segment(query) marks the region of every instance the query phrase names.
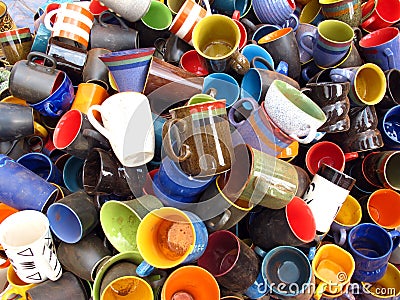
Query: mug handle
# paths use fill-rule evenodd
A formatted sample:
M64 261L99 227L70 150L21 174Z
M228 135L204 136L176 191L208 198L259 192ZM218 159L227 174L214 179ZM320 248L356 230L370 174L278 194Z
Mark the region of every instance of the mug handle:
M234 114L235 112L243 103L248 102L251 106L250 114L251 114L259 107L257 102L255 102L255 103L246 98L244 98L235 102L231 108L228 113L228 119L231 124L235 127L237 127L244 123L247 120L243 120L239 122L236 122ZM257 107L256 105L257 103Z
M228 208L227 210L225 210L222 216L217 223L215 223L210 220L206 221L205 223L208 228L212 231L216 231L221 229L229 220L231 216L231 212Z
M53 30L53 26L51 24L51 19L53 16L63 10L60 8L53 10L47 13L44 19L44 24L47 29L51 31Z
M124 30L129 30L129 28L123 20L115 14L108 10L104 10L106 11L101 12L99 16L99 22L102 27L108 27L109 24L105 23L103 19L104 15L110 15L117 20L123 29Z
M256 25L253 22L246 18L242 18L240 21L252 31L256 31L257 29Z
M309 36L314 44L315 36L312 32L304 32L300 37L300 46L308 53L312 55L313 55L313 49L309 48L306 44L305 46L304 39Z
M155 268L151 265L147 263L147 262L143 260L137 267L136 270L137 275L140 277L144 277L148 276L153 272Z
M274 67L264 58L259 56L255 56L251 61L250 64L251 68L256 68L255 65L255 63L256 61L261 63L269 69L269 70L274 71L275 71Z
M36 262L38 266L39 270L40 270L47 276L49 280L54 281L58 280L61 276L62 274L62 270L61 265L52 249L50 249L48 245L43 245L43 249L40 250L40 252L31 248L34 253L34 257L38 259L37 260ZM53 258L55 261L55 265L53 266L51 265ZM59 273L55 273L57 269L59 269ZM49 257L49 260L45 259L45 257Z
M351 71L346 69L342 69L338 68L336 69L332 69L329 74L330 77L333 82L343 82L350 81L350 82L354 79L355 75L356 74Z
M276 68L276 72L277 72L286 76L288 75L288 63L284 61L280 61L277 67Z
M316 287L313 297L316 300L320 300L323 294L323 293L326 289L328 285L327 283L323 282L322 282Z
M96 111L100 113L101 114L102 113L102 109L101 105L93 105L89 107L87 115L88 117L88 119L92 126L98 131L105 137L109 140L110 139L110 135L108 130L100 124L94 116L92 111Z
M334 239L335 243L339 245L339 246L343 246L345 244L347 236L347 233L345 229L344 228L340 228L340 231L335 231L333 234Z
M236 10L233 12L232 19L235 20L239 21L240 17L240 11L238 10Z
M308 144L312 142L315 138L317 134L317 129L311 129L308 135L304 138L299 138L297 135L293 134L289 135L290 137L294 139L300 143L304 144Z
M384 54L387 58L389 67L389 69L395 69L394 55L391 49L389 48L385 48L384 50Z
M173 160L177 162L182 162L186 160L191 156L191 152L188 145L187 144L183 144L184 150L185 150L183 154L179 156L176 155L174 151L172 146L172 142L170 137L170 133L173 125L180 121L184 122L183 121L182 119L171 119L167 120L163 127L162 135L164 140L163 143L164 148L168 156Z
M345 153L345 160L346 162L349 161L353 160L359 157L359 153L357 152L347 152L349 153Z
M45 62L47 60L51 62L51 66L48 66L50 67L44 65L46 69L46 71L50 73L54 73L57 66L57 62L54 57L50 56L40 52L37 52L33 51L35 52L30 52L27 57L27 65L34 66L38 65L35 63L34 62L34 58L39 57L44 59Z
M285 22L280 26L283 28L287 28L291 27L295 32L297 30L300 22L299 21L298 17L294 14L292 14L294 13L290 14L289 19L285 20ZM294 26L292 28L292 22ZM291 20L295 20L293 21Z
M229 60L230 67L238 74L241 75L245 75L243 74L247 73L250 68L250 64L246 57L241 53L237 50L232 54L232 55ZM241 64L239 68L238 65L232 62L233 58L236 61L240 61L243 63L243 67Z

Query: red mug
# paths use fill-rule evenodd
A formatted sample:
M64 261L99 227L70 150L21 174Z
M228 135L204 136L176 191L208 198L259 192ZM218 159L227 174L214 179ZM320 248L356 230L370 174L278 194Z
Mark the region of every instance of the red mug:
M203 57L198 54L196 50L189 50L182 55L180 61L180 66L185 70L198 76L206 76L209 74L206 61Z
M339 171L343 171L345 166L345 162L355 159L359 156L357 152L344 153L342 149L336 144L332 142L327 141L323 141L315 144L307 151L306 158L306 165L309 172L313 175L315 175L322 164L327 164Z
M368 16L364 22L360 25L365 31L371 32L383 28L390 26L400 20L400 2L397 0L369 0L364 4L362 6L362 17L364 18Z

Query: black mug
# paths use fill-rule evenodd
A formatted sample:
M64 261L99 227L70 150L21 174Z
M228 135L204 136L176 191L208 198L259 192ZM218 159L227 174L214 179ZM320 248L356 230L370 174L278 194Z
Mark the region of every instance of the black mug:
M34 134L34 123L33 110L31 107L8 103L0 103L0 142L10 141L24 137Z

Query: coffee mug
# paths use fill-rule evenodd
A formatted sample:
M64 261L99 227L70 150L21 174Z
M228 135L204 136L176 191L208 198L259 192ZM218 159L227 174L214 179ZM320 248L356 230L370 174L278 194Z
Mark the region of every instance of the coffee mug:
M279 80L275 80L271 85L266 94L264 104L265 110L273 122L284 132L292 138L301 143L310 143L316 136L318 128L326 122L326 117L323 111L313 101L291 85Z
M89 46L90 31L93 25L94 17L91 12L82 6L72 3L61 3L58 8L47 13L44 19L44 23L47 29L52 30L51 38L56 39L67 44L85 49Z
M367 18L361 23L361 28L367 31L367 32L371 32L382 28L390 26L400 20L400 4L396 1L378 1L370 0L362 5L362 14L363 18Z
M98 218L98 214L91 197L87 195L84 191L78 191L65 197L49 206L47 214L52 231L61 241L68 243L76 243L91 232L97 225L99 220Z
M315 175L322 164L326 164L339 171L344 171L345 163L350 160L356 159L358 156L357 152L344 153L342 149L336 144L329 141L321 141L323 142L318 142L311 146L307 152L306 157L306 165L309 172L313 175Z
M152 118L148 98L142 94L134 92L118 93L108 98L101 105L94 105L89 108L88 113L89 122L104 136L108 139L115 154L123 166L132 167L143 165L150 161L154 155L154 129L152 123ZM98 122L94 115L95 110L100 113L103 125ZM138 125L141 129L140 132L135 129ZM131 138L135 140L135 143L130 143ZM125 138L127 133L129 133L129 139Z
M324 20L318 26L317 33L307 32L300 37L300 44L303 49L312 55L317 66L328 68L337 64L346 54L350 48L354 35L353 29L347 24L341 21L335 20ZM313 44L312 48L307 46L305 42L305 37L311 37Z
M93 48L88 51L87 56L82 75L83 82L90 83L94 83L101 86L108 91L110 88L108 73L108 68L104 64L99 58L98 56L104 54L111 52L110 50L103 48Z
M175 65L178 64L182 56L188 51L193 49L191 46L174 34L170 34L169 38L159 38L155 40L154 45L156 48L156 55L160 58L167 62L171 63Z
M369 16L364 16L362 19L361 0L320 0L319 2L321 5L323 15L328 19L334 19L345 22L352 27L357 27Z
M149 8L146 13L140 20L148 27L154 30L163 30L167 28L171 25L173 19L172 14L167 5L160 1L152 0Z
M255 282L260 270L259 259L253 250L241 240L231 232L224 230L219 230L209 235L208 244L203 255L198 260L197 264L201 267L205 269L213 275L221 286L233 292L240 292L247 289Z
M34 123L33 108L10 103L5 103L1 102L0 105L0 112L2 116L0 123L0 141L11 141L32 135L34 134Z
M258 20L262 23L279 25L288 27L291 23L291 19L294 19L298 26L298 20L294 13L296 6L295 2L291 0L290 1L272 0L253 0L253 9L256 16ZM297 25L293 27L297 30Z
M261 57L265 59L270 65L273 68L270 68L259 61L255 61L254 63L254 67L256 68L263 69L274 69L275 65L274 61L272 57L267 50L266 50L260 46L255 44L249 44L244 47L241 51L241 52L248 60L250 62L252 61L254 57Z
M319 247L313 260L312 261L312 268L316 278L317 286L314 295L314 299L320 299L324 291L326 291L331 294L335 294L341 291L345 285L349 282L355 271L355 262L352 256L349 252L338 246L333 244L326 244Z
M245 56L238 52L238 49L240 41L240 33L239 28L231 18L223 15L210 15L199 21L193 30L193 45L197 52L208 61L212 72L227 72L231 67L237 74L244 75L250 67L249 63ZM208 34L212 31L212 35Z
M51 31L46 28L44 24L40 24L39 27L36 32L33 42L31 50L33 52L39 52L46 53L49 40L51 35Z
M351 85L349 97L353 105L363 106L364 105L374 105L380 102L384 97L386 90L386 79L382 70L376 65L372 63L367 63L360 67L340 69L335 69L331 70L330 74L332 81L339 82L350 81Z
M62 268L60 263L57 258L51 233L48 220L44 214L40 212L27 209L16 213L10 216L1 223L0 234L0 243L4 248L8 258L9 258L16 273L21 280L27 283L39 283L48 279L55 281L59 279L62 274Z
M93 105L100 105L105 99L109 97L109 95L104 87L100 85L95 83L91 79L91 82L81 83L79 85L76 93L75 98L70 109L71 110L75 109L85 114L87 114L89 107ZM96 115L97 119L100 119L100 115Z
M387 86L386 94L385 95L381 102L376 105L376 108L378 112L382 115L386 114L390 108L399 105L400 101L400 90L395 83L400 77L400 70L396 69L391 69L384 72L386 78Z
M254 244L266 250L268 250L278 246L282 246L286 245L291 246L297 246L311 242L315 238L316 232L316 225L311 210L301 198L295 196L286 207L279 209L265 209L254 216L249 225L249 230L250 236Z
M237 81L231 76L225 73L214 73L205 77L204 79L202 92L206 94L209 89L216 89L215 99L219 100L226 99L226 107L229 108L239 99L240 93L240 87Z
M236 146L237 143L245 143L256 149L273 156L276 156L280 153L292 143L293 139L288 136L279 129L272 121L268 115L263 104L259 105L257 102L250 98L242 98L233 105L228 114L228 118L230 122L236 129L236 131L232 133L233 142ZM246 108L250 105L250 109Z
M175 17L172 22L171 26L169 27L169 31L177 36L189 44L193 46L192 34L195 27L200 20L209 15L211 15L211 9L208 0L204 1L206 6L207 10L205 9L194 1L190 0L186 0L181 6Z
M400 54L400 35L399 30L395 27L387 27L374 31L367 35L362 38L359 43L361 51L366 61L368 62L377 64L384 72L390 69L400 69L400 61L398 58Z
M55 187L36 174L17 163L7 156L0 154L0 190L1 202L18 210L30 210L45 211L50 204L56 199L58 191ZM21 187L23 187L25 192L21 194ZM13 177L12 181L8 180Z
M82 176L83 170L84 160L74 156L70 156L65 158L67 160L64 162L63 173L64 186L72 193L82 190L83 190L83 183Z
M355 183L355 179L341 172L326 164L322 164L313 178L306 192L303 196L304 200L310 208L315 219L317 232L327 233L336 215Z
M16 25L14 21L10 15L8 11L8 8L6 3L2 1L1 0L0 7L0 32L11 30L16 28Z
M29 27L25 27L23 28L18 28L14 29L10 28L9 30L0 32L0 41L2 50L8 62L13 65L20 60L25 60L31 50L32 45L33 41L32 40L32 36Z
M197 76L207 76L209 73L207 67L207 63L205 59L205 58L198 54L199 53L195 50L189 50L182 55L180 60L180 64L181 68Z
M179 265L182 263L189 263L198 260L206 250L208 234L205 226L198 216L190 212L170 207L159 208L154 210L143 218L137 230L137 245L140 253L144 260L137 268L136 273L141 277L148 276L155 268L171 268Z
M151 4L151 0L131 0L128 2L121 3L121 2L114 0L102 0L102 3L117 14L121 15L125 19L131 22L135 22L142 18L146 13L149 9ZM133 9L127 9L127 7L135 8Z
M396 121L398 116L400 112L400 106L396 105L387 111L384 115L379 121L378 127L382 135L383 140L385 149L390 150L396 150L400 149L399 136L400 132L398 131L400 130L398 122Z
M228 174L230 179L225 187L225 193L230 197L247 201L252 204L256 204L273 209L279 209L285 207L293 198L297 191L298 185L298 181L297 172L293 165L257 150L246 144L240 144L234 147L234 159L231 169Z
M35 286L35 284L33 283L26 283L19 278L12 266L7 267L7 275L8 287L6 291L2 292L2 297L5 299L9 299L9 298L12 294L17 295L19 295L21 300L25 300L27 299L25 295L26 291Z
M259 39L260 39L266 35L281 28L279 25L265 24L259 24L255 25L253 22L258 23L255 21L251 21L251 20L247 18L243 18L242 17L241 22L245 27L249 38L249 41L253 41L257 43Z
M153 300L154 298L153 291L150 285L143 279L136 276L123 276L116 279L107 285L104 290L100 297L101 300L105 300L113 298L117 300L125 298L123 297L128 297L133 300Z
M331 231L333 235L335 243L340 246L344 245L347 239L347 235L350 230L361 222L362 214L361 206L358 201L352 195L348 195L342 206L338 212L331 226Z
M356 226L349 232L348 241L349 250L353 257L355 262L355 270L353 275L353 279L358 281L373 282L380 280L384 275L388 266L388 262L391 252L398 246L399 240L398 238L392 241L393 238L400 236L400 232L395 230L389 232L377 225L368 223L364 223Z
M314 36L316 34L317 28L317 27L311 24L306 24L309 22L303 22L305 23L300 23L299 27L296 31L296 39L298 46L300 59L300 63L304 64L305 63L309 61L314 57L302 47L300 43L300 38L303 34L307 32L311 32ZM304 39L304 43L310 48L312 48L312 38L308 37L310 38Z
M299 28L301 25L301 23L306 24L311 24L317 27L319 23L325 19L324 15L322 13L321 5L318 0L310 0L312 1L308 1L308 3L304 5L301 11L299 17L299 21L300 23Z
M104 233L108 240L113 246L116 249L120 252L135 251L139 256L137 245L137 239L136 232L141 221L150 211L163 207L162 203L155 197L151 195L146 195L135 199L126 201L120 201L112 200L108 201L101 206L100 213L100 223Z
M219 299L220 293L218 284L215 278L206 270L200 267L188 265L178 268L169 275L164 284L161 293L161 300L166 300L173 299L185 296L189 299L208 300L212 299L215 300Z
M211 96L202 94L198 94L190 98L189 105L169 110L173 117L166 122L163 128L163 145L166 152L171 159L180 163L182 169L187 175L206 177L227 171L231 167L232 153L232 141L229 126L226 115L226 100L216 100ZM179 128L179 138L181 143L177 145L179 150L179 157L173 150L170 136L174 129L172 128Z

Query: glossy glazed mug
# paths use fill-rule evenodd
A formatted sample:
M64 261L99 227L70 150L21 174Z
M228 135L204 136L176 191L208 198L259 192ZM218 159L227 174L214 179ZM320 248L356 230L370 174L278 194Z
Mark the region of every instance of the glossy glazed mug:
M390 26L400 20L400 4L396 1L378 1L370 0L362 5L362 16L366 18L361 25L361 27L368 32L371 32L383 28Z
M6 3L2 1L1 0L0 7L0 32L11 30L16 28L16 25L14 21L10 15L8 11L8 8Z
M25 60L31 50L32 44L33 42L31 33L28 27L18 28L14 29L10 28L10 29L6 31L0 32L0 41L2 50L8 62L13 65L20 60Z
M294 11L296 7L295 1L289 0L291 1L269 0L253 0L253 9L256 16L261 23L268 24L273 24L282 26L283 25L289 26L291 23L290 19L295 19L298 23L297 16L294 15Z
M91 82L81 83L79 85L76 93L75 98L70 109L71 110L75 109L80 111L86 115L90 106L95 105L100 105L105 99L109 97L109 95L104 87L100 85L95 83L91 79ZM100 120L100 115L96 115L96 118Z
M113 299L120 300L125 299L125 297L129 297L129 299L136 300L150 300L154 299L153 291L150 285L143 279L136 276L123 276L116 279L107 285L104 290L100 297L101 300Z
M361 2L360 0L320 0L319 2L321 5L323 15L328 19L334 19L345 22L352 27L358 27L369 15L362 17Z
M311 24L317 27L319 23L325 19L324 15L322 14L321 5L318 0L312 0L305 4L300 13L299 18L299 22L302 23Z
M398 116L400 112L400 106L396 105L387 111L384 115L379 121L378 127L382 134L383 141L384 143L385 149L390 150L396 150L400 149L399 136L400 124L396 121Z

